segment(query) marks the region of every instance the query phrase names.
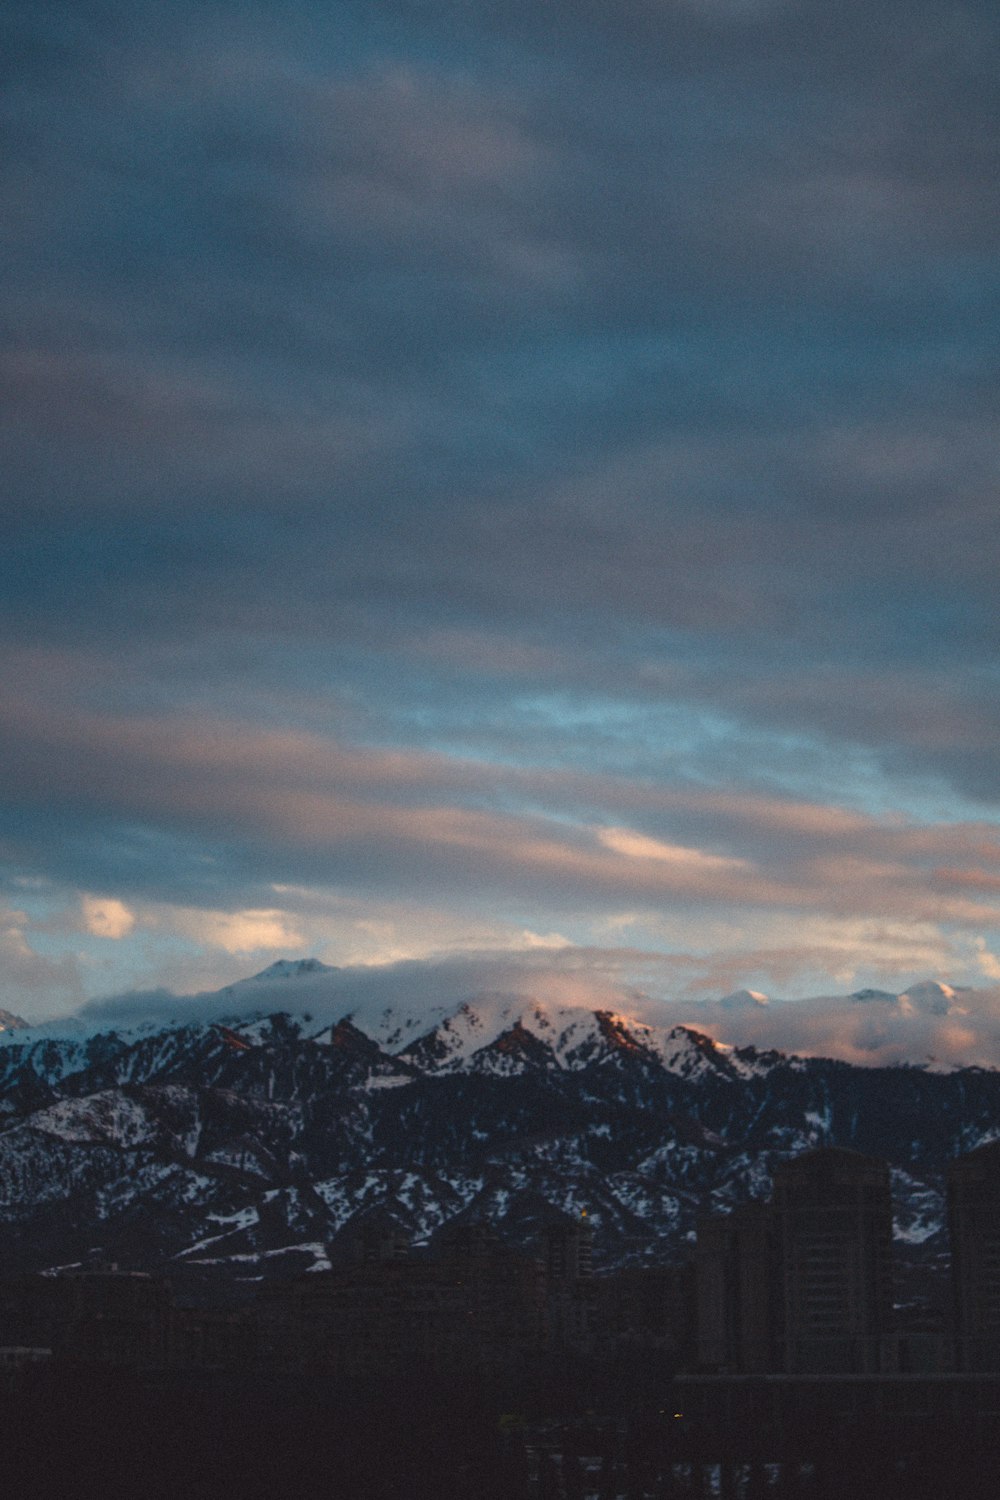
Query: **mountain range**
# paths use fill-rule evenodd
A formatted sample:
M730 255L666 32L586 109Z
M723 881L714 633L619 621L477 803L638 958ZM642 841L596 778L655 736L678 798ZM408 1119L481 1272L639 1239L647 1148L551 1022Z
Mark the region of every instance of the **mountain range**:
M897 1248L903 1287L941 1271L945 1254L943 1176L949 1158L1000 1134L1000 1072L988 1068L874 1067L719 1042L689 1023L661 1027L633 1016L490 994L451 1008L342 1013L325 965L283 962L219 993L199 1018L118 1028L73 1022L34 1029L9 1016L0 1039L0 1258L8 1273L76 1264L97 1256L222 1289L334 1264L365 1217L389 1214L419 1246L432 1244L445 1225L486 1219L514 1243L529 1247L548 1217L588 1210L598 1266L675 1261L690 1253L697 1215L767 1195L775 1162L818 1144L834 1144L886 1157L893 1168ZM927 984L908 992L907 1004L950 1006L957 991ZM731 1011L764 1005L766 997L744 990L723 1002ZM900 1001L883 992L858 992L856 1004ZM289 1003L275 1008L275 988Z

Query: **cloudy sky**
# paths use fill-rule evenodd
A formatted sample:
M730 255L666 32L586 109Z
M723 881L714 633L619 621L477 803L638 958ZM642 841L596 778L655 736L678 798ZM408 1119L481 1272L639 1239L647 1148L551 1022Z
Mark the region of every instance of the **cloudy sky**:
M417 961L551 968L693 1001L747 984L789 996L939 977L983 986L1000 980L1000 611L997 606L998 8L984 0L267 0L7 0L3 49L4 516L0 562L0 1005L37 1018L132 988L206 989L300 953L345 966Z

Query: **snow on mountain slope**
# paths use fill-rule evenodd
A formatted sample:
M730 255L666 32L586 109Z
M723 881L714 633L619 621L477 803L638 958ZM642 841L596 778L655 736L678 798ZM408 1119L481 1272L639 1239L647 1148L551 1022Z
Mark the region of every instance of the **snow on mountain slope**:
M239 988L240 984L247 985L259 985L277 979L298 979L337 972L335 967L323 963L315 957L297 960L278 960L246 981L239 982L230 988L234 990Z
M666 1037L662 1053L664 1064L669 1071L686 1080L721 1073L734 1078L749 1076L752 1070L750 1063L741 1059L731 1046L717 1042L690 1026L679 1026L672 1029Z
M62 1100L31 1115L31 1128L65 1142L80 1143L108 1143L126 1149L151 1143L159 1133L158 1124L137 1100L125 1095L119 1090L109 1090L79 1098Z
M948 1015L956 1012L964 1013L963 998L969 991L936 981L926 981L911 986L897 998L901 1004L907 1001L919 1010L932 1015Z
M648 1004L639 1016L492 993L449 1008L344 1006L336 969L283 963L210 999L196 1022L55 1034L35 1028L0 1043L0 1254L13 1266L67 1263L99 1247L125 1263L249 1279L339 1255L363 1214L386 1214L423 1243L451 1222L483 1218L525 1244L550 1214L587 1207L604 1264L683 1255L699 1208L764 1196L777 1161L816 1144L835 1144L888 1157L895 1171L897 1236L906 1255L932 1255L942 1232L942 1175L948 1156L1000 1134L1000 1072L865 1067L718 1041L694 1024L696 1005L668 1026ZM975 1003L968 992L929 982L899 996L859 993L838 1002L867 1027L951 1017ZM724 1013L757 1019L785 1005L748 993ZM281 1009L264 1010L278 993Z
M742 988L722 998L718 1003L723 1010L737 1010L756 1007L764 1007L770 1004L768 996L761 992Z
M487 996L465 1004L403 1048L397 1056L426 1072L453 1073L465 1070L513 1073L528 1067L579 1068L614 1057L623 1050L658 1055L657 1036L651 1027L605 1011L551 1006L520 998Z
M140 1040L147 1071L160 1066L160 1078L136 1083L136 1067L112 1057L128 1080L84 1093L81 1078L61 1082L69 1091L0 1131L0 1250L13 1265L27 1252L63 1264L100 1245L114 1258L242 1279L319 1263L351 1234L358 1215L386 1213L421 1242L454 1220L485 1219L515 1238L535 1233L547 1214L587 1207L605 1264L682 1254L700 1206L725 1207L767 1192L773 1164L789 1154L826 1141L888 1154L896 1171L899 1241L914 1254L941 1232L940 1171L946 1155L995 1131L1000 1121L1000 1075L866 1069L725 1048L689 1027L676 1027L664 1039L607 1011L569 1017L538 1010L477 1047L487 1024L466 1011L455 1024L451 1057L390 1056L348 1021L313 1039L281 1015L243 1028L249 1046L232 1048L215 1028L186 1028Z
M466 1003L404 1046L396 1055L425 1073L450 1074L466 1071L511 1074L529 1068L545 1067L574 1070L613 1060L627 1054L686 1076L707 1067L743 1077L753 1068L733 1047L713 1040L692 1025L667 1028L606 1010L552 1005L522 998L485 996ZM385 1024L383 1033L395 1039L403 1027Z
M92 1066L100 1066L127 1049L130 1039L113 1031L94 1034L53 1034L33 1026L23 1031L4 1033L0 1038L0 1103L19 1094L22 1105L39 1103L64 1080Z

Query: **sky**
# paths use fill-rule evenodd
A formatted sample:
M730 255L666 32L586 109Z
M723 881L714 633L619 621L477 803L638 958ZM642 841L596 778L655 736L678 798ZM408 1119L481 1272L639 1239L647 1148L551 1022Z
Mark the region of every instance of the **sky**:
M133 990L207 991L289 956L416 975L531 973L693 1005L744 985L787 997L906 986L929 976L980 987L1000 981L1000 646L997 385L1000 11L985 0L421 0L127 0L9 0L3 9L3 525L0 549L0 1006L37 1020Z

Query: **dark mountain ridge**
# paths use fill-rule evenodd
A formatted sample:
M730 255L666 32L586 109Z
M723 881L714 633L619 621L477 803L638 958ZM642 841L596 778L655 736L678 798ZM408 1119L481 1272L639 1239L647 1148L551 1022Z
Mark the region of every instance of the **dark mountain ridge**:
M541 1209L590 1213L599 1266L681 1259L689 1252L696 1215L766 1195L775 1162L812 1146L830 1143L887 1158L894 1169L900 1258L931 1265L944 1249L942 1183L948 1159L1000 1134L1000 1072L969 1068L942 1074L918 1067L862 1068L838 1061L724 1047L687 1025L662 1035L609 1011L519 1015L497 1031L466 1005L393 1054L348 1017L318 1031L307 1019L278 1014L224 1024L174 1026L78 1039L12 1040L0 1051L0 1250L8 1270L40 1269L82 1261L95 1254L144 1269L237 1282L326 1265L361 1216L387 1212L420 1246L451 1222L485 1218L515 1243L528 1244Z

